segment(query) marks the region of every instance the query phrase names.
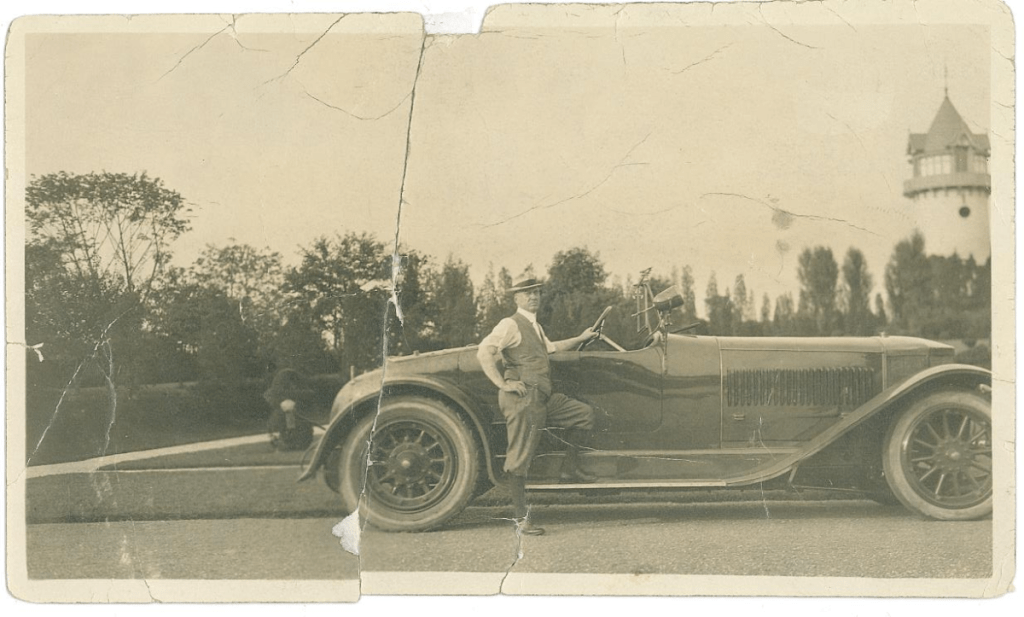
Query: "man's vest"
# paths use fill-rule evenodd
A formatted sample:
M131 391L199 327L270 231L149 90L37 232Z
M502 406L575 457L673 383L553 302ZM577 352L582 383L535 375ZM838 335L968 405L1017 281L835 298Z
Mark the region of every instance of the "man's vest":
M518 312L511 317L517 324L521 337L521 341L519 345L505 349L503 353L506 380L519 380L530 386L538 387L545 395L550 395L552 390L550 375L550 367L547 347L541 339L536 327L524 316Z

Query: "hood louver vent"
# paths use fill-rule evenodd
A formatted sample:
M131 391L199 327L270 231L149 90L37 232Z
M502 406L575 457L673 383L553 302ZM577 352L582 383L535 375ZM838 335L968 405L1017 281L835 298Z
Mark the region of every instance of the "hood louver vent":
M724 383L724 398L728 407L762 406L826 406L857 407L879 392L875 387L874 370L866 367L838 367L814 369L769 369L728 371Z

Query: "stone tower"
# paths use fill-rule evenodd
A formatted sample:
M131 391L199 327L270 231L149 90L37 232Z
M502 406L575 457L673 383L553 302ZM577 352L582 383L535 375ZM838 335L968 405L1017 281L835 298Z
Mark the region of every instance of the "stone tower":
M988 172L989 140L986 134L973 133L950 101L948 91L927 133L910 133L907 152L912 168L912 177L904 181L904 195L911 200L918 229L924 234L926 253L947 256L956 251L962 258L972 255L981 264L990 256L989 215L989 196L991 188L991 177Z

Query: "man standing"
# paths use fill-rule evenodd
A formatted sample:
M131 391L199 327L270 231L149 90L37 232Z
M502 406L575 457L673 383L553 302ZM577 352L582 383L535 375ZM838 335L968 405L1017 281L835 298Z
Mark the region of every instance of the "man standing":
M585 441L594 425L594 412L590 406L559 393L552 393L549 354L558 351L569 350L597 336L591 327L576 337L556 342L548 340L536 319L542 284L532 277L518 282L510 289L518 308L516 314L502 320L480 344L477 357L485 374L499 389L499 405L507 423L508 445L504 469L509 476L515 518L520 534L541 535L545 530L528 522L525 495L525 481L543 429L553 427L571 429L567 438L568 446L560 476L563 482L591 482L597 479L578 468L578 444ZM504 376L499 369L499 359L504 363Z

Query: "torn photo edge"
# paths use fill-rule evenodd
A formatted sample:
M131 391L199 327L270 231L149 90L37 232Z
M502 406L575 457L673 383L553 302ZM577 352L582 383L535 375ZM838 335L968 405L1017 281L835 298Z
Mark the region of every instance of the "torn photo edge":
M91 601L98 596L114 602L148 601L154 598L183 601L344 601L358 598L359 583L318 581L31 581L25 572L24 429L24 375L23 304L24 188L24 105L17 95L24 82L23 36L31 32L76 32L88 29L110 32L216 32L209 18L172 16L127 20L118 17L32 18L15 23L8 40L6 129L7 141L7 238L8 410L8 496L8 569L12 589L26 591L19 596L47 601ZM1015 486L1012 443L996 452L997 485L993 523L993 580L866 580L798 578L783 586L777 577L697 577L653 576L639 582L623 575L512 574L502 592L522 594L563 594L567 588L581 594L655 595L700 589L699 595L835 595L986 596L1005 592L1013 575L1013 520L1015 516ZM992 140L992 210L1003 223L991 225L993 254L1014 256L1014 195L1013 150L1015 139L1012 108L996 101L1014 101L1013 32L1009 16L996 10L979 14L976 6L942 2L916 7L915 19L947 24L966 17L972 23L989 21L993 42L991 134L1000 138ZM1015 359L1013 302L1015 297L1013 259L993 262L993 289L999 292L999 301L993 302L993 330L1003 333L993 347L995 408L994 431L998 436L1015 434ZM474 590L455 581L467 581L464 572L422 574L374 573L375 583L362 585L365 593L448 593L449 588L472 594ZM865 8L842 13L849 22L896 23L889 7L869 3ZM778 19L801 23L801 7L794 6ZM495 593L489 583L477 593Z

